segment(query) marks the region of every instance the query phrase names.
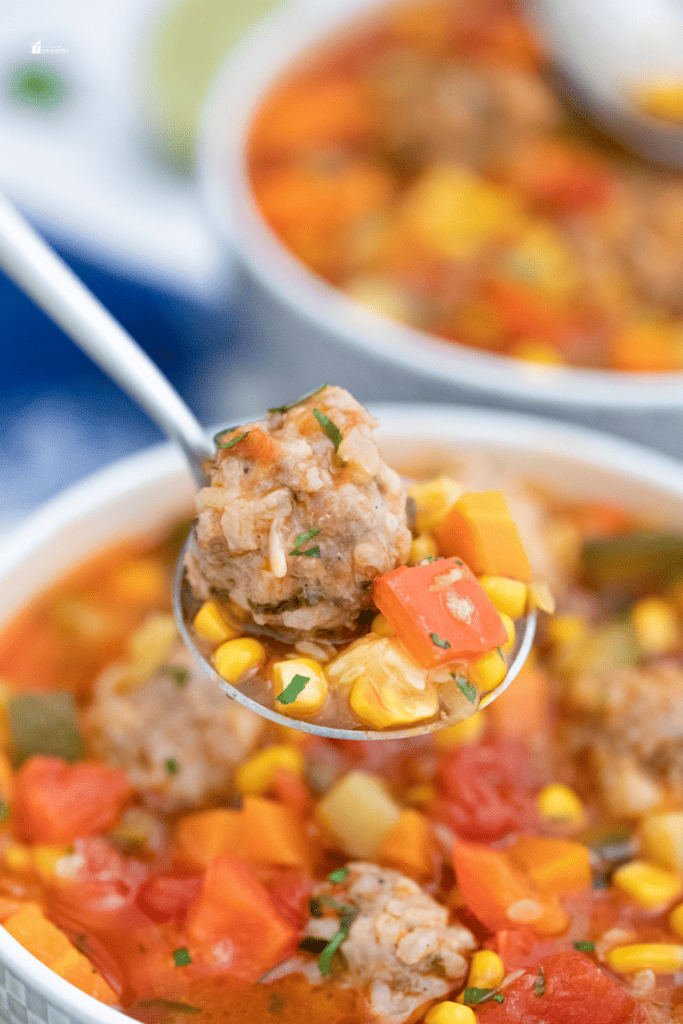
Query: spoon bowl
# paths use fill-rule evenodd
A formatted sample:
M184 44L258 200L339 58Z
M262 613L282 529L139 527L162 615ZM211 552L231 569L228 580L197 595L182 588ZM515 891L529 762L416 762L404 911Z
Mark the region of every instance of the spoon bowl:
M209 482L203 465L215 452L215 447L202 426L159 369L49 246L6 199L0 196L0 266L71 338L98 365L132 397L169 438L180 445L197 484L201 487ZM400 739L435 731L453 722L446 715L405 729L374 731L352 726L350 712L342 713L342 699L334 696L320 713L320 721L303 720L283 715L271 709L272 685L257 675L248 678L240 688L230 685L215 670L206 657L192 628L193 612L191 592L185 578L185 553L193 538L192 533L180 556L174 576L173 606L179 631L198 664L229 696L258 714L288 727L339 739ZM515 649L509 661L506 676L499 685L484 696L479 706L485 706L506 689L526 660L535 635L536 613L531 611L517 624ZM286 634L269 630L269 635L282 643L291 643L293 638ZM248 625L243 631L265 634L262 627Z

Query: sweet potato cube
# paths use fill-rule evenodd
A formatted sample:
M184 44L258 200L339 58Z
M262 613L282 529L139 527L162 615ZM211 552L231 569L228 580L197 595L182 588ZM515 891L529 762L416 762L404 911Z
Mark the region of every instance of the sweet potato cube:
M513 846L508 848L507 853L514 864L522 869L530 880L544 893L563 896L591 889L592 875L589 849L581 843L560 838L529 836L521 837Z
M418 878L426 878L432 875L434 869L433 852L434 845L427 818L417 810L405 809L380 850L380 859Z
M517 529L501 491L489 491L464 494L455 503L436 532L436 536L442 551L448 556L459 556L469 565L475 575L488 575L505 576L528 582L532 572Z

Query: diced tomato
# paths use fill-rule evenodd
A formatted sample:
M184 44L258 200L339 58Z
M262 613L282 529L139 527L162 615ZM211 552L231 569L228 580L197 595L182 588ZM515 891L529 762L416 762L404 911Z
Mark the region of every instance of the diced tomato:
M477 1007L477 1024L493 1024L507 1022L511 1024L618 1024L642 1024L647 1018L645 1008L622 989L618 983L584 954L573 950L550 955L541 959L536 970L527 972L504 988L504 1002L489 1001Z
M143 882L136 896L136 904L141 911L154 921L161 922L184 919L191 905L198 898L202 884L202 876L156 875Z
M312 803L310 793L305 783L297 772L284 768L278 768L275 772L271 783L265 795L272 796L284 803L293 813L298 820L303 820L308 817L311 811Z
M190 940L203 946L222 945L224 972L252 983L292 952L299 933L279 912L267 891L243 863L227 855L220 855L207 867L200 897L188 914L186 928Z
M513 741L499 739L464 745L447 752L440 761L436 778L438 796L428 807L429 815L449 824L462 839L488 841L500 839L511 833L531 828L538 822L534 793L536 786L531 764L521 745Z
M28 842L55 844L67 843L81 837L93 836L103 832L113 825L126 805L130 802L133 792L126 773L106 765L84 762L71 765L59 758L35 756L29 759L17 775L13 812L14 828L19 839Z
M413 658L425 668L473 658L505 643L507 635L499 613L474 575L461 559L453 557L414 567L402 566L377 578L373 587L373 599Z

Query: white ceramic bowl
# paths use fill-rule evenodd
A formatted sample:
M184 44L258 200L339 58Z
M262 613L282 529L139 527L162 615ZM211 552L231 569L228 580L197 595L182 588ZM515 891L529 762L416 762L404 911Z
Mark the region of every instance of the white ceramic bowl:
M448 457L479 453L570 498L613 501L662 525L683 531L683 466L637 446L592 431L533 418L438 406L396 405L374 408L382 421L381 436L385 456L396 465L414 463L418 456L438 464ZM189 511L194 485L179 453L168 444L118 463L90 477L47 504L0 544L0 628L39 592L92 553L127 537L156 532ZM117 1010L104 1006L60 978L34 958L0 927L0 1020L8 1024L122 1024L124 1018Z
M277 376L287 378L295 367L297 379L312 388L327 380L343 384L363 399L422 398L441 401L462 398L558 415L610 429L675 453L683 439L683 373L635 374L578 368L540 367L444 341L386 318L363 307L309 271L279 241L258 212L246 174L245 143L256 108L284 74L301 63L301 57L361 16L386 4L386 0L307 0L306 5L289 3L261 21L244 37L217 76L205 110L199 144L200 173L210 218L227 246L235 251L243 271L243 312L249 323L244 346L254 351L256 337L264 360ZM674 443L669 443L672 431L679 433ZM665 411L677 410L667 421Z

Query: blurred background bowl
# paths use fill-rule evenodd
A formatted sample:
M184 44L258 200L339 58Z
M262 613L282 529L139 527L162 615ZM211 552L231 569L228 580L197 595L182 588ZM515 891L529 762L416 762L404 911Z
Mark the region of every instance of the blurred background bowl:
M286 73L301 67L308 55L337 36L343 36L359 17L386 7L375 0L337 0L325 7L282 6L248 30L216 78L205 112L199 142L199 171L209 214L227 251L237 254L240 271L236 295L245 346L258 344L267 350L267 364L275 379L290 379L294 368L302 392L329 380L349 388L362 400L387 397L476 402L482 405L545 413L610 430L679 456L683 447L683 372L643 373L534 364L481 351L428 334L377 314L356 302L312 272L280 242L257 209L247 171L247 138L256 110Z

